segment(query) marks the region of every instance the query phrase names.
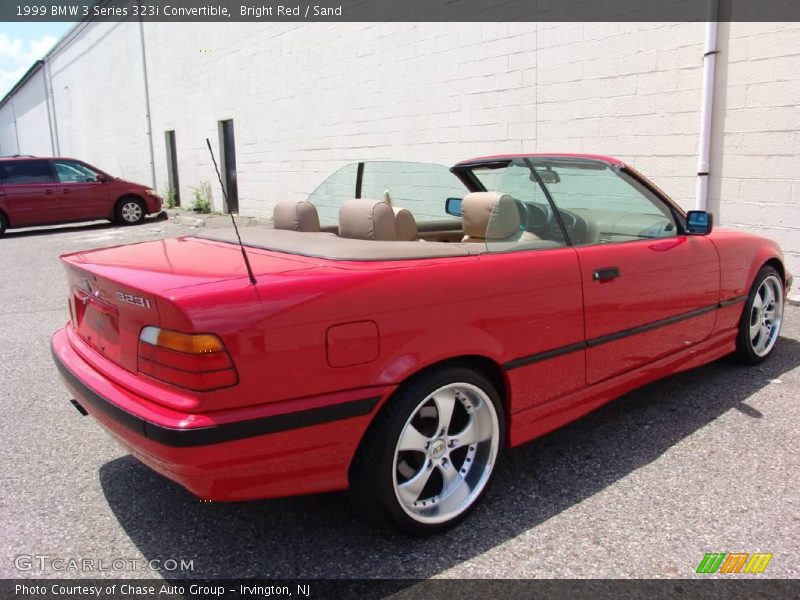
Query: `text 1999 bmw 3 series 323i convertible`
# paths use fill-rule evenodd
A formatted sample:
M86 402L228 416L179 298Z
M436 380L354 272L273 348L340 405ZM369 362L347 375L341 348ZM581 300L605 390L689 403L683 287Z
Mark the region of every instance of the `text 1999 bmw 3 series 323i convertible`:
M734 353L745 364L764 360L775 347L790 279L776 243L746 233L713 229L710 214L682 210L644 177L615 158L583 155L528 155L479 158L447 167L415 163L371 162L346 166L327 180L304 202L277 202L273 228L247 227L241 233L254 278L249 277L240 247L231 240L187 237L63 255L69 282L71 321L52 338L54 359L77 402L146 464L202 498L219 501L284 496L349 488L355 504L366 514L413 534L443 531L467 515L485 492L502 451L547 433L648 382Z

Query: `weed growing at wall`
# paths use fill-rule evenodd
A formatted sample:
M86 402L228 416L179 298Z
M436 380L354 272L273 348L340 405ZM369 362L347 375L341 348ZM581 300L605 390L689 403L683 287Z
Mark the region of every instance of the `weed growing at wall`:
M173 186L169 186L166 191L164 196L165 204L166 208L175 208L177 204L177 200L176 191Z
M211 189L209 181L206 181L201 183L198 187L192 188L193 192L193 201L191 207L191 209L195 212L207 214L211 212Z

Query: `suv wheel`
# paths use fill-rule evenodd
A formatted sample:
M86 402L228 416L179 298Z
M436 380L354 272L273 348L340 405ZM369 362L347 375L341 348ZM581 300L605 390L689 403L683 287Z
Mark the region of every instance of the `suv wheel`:
M125 197L118 201L115 211L116 222L123 225L131 225L140 223L144 220L146 213L144 205L138 198L132 197Z

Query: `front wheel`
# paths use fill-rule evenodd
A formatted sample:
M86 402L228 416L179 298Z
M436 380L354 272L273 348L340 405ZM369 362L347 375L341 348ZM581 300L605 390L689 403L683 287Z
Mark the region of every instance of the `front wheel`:
M775 346L781 329L784 305L784 293L783 280L779 274L773 267L765 266L757 274L746 303L741 319L736 344L736 357L745 364L757 364L768 358Z
M5 233L6 229L8 225L7 224L6 219L2 212L0 212L0 237L2 237Z
M384 408L368 431L351 467L350 490L354 503L375 520L390 524L414 536L441 532L457 524L479 503L492 477L504 437L505 423L498 392L490 381L480 373L463 367L452 367L424 375L401 388Z
M146 213L144 205L139 199L132 197L127 197L118 201L115 210L115 219L117 223L125 225L131 225L140 223L144 220Z

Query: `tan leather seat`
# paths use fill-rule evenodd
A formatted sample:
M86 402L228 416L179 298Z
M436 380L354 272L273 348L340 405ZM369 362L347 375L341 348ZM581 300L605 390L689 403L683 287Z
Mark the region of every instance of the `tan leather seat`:
M522 229L520 216L516 201L510 196L501 192L488 191L470 193L463 199L461 207L464 235L463 242L523 242L539 240L538 236Z
M276 205L273 212L273 227L277 229L306 232L320 232L320 223L316 207L312 204L306 201L300 201L298 202L286 200L287 201L279 201Z
M394 210L385 200L353 199L343 203L339 211L339 236L342 238L383 241L397 241L396 219Z
M392 207L395 215L396 236L398 241L413 241L417 239L418 229L416 221L411 212L407 209L399 207Z

